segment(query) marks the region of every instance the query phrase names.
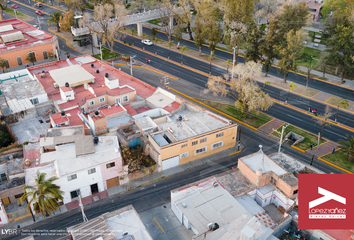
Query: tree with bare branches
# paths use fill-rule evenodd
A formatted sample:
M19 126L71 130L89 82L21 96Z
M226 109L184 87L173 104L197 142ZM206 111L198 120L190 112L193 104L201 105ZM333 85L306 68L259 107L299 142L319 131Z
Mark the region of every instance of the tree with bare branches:
M98 6L95 6L94 11L94 22L89 21L91 17L89 13L85 13L79 24L83 26L89 28L91 32L95 34L102 39L102 43L107 45L113 53L113 48L115 39L116 39L120 32L119 31L125 25L124 18L127 14L125 6L122 2L116 2L113 7L111 4L106 4ZM112 21L111 17L115 17L113 21Z
M168 39L168 42L171 42L173 31L173 24L170 24L170 19L173 18L176 14L176 7L173 2L174 1L166 0L156 0L157 8L158 6L160 16L160 20L162 24L163 30L166 35Z
M323 134L325 126L330 125L329 119L330 120L331 116L332 117L334 113L330 107L328 106L326 106L324 114L321 114L314 118L315 122L321 126L320 139L322 139Z
M251 61L244 64L239 64L235 67L234 71L238 73L238 77L230 79L230 83L226 83L227 75L223 76L210 76L206 85L207 89L203 92L207 93L211 92L215 96L219 95L224 96L232 96L235 100L235 106L239 108L246 113L247 117L250 117L250 111L254 110L258 110L265 111L272 106L273 102L270 98L268 94L266 94L261 90L259 86L252 78L261 76L262 64ZM237 96L231 92L234 91L237 93Z
M189 0L180 0L178 1L179 5L179 11L178 11L176 16L180 22L186 25L187 31L189 35L190 40L194 40L193 37L192 32L191 23L193 20L191 12L191 1Z

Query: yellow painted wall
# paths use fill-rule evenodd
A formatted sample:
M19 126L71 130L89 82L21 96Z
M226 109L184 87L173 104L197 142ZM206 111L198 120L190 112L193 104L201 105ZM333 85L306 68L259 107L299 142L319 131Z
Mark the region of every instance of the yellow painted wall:
M238 124L233 124L217 130L209 132L205 134L196 136L197 137L190 138L184 141L180 141L176 143L167 145L161 148L160 154L161 156L161 160L167 159L188 152L189 156L184 158L180 158L180 165L196 160L200 158L205 157L230 148L234 147L236 143ZM206 146L208 151L195 155L195 150L200 148ZM223 146L212 150L212 144L216 143L222 141L223 141ZM216 138L217 133L223 133L225 134L221 137ZM200 143L200 139L208 138L206 142ZM197 141L199 142L196 145L192 146L192 142ZM187 144L187 146L182 148L183 144Z

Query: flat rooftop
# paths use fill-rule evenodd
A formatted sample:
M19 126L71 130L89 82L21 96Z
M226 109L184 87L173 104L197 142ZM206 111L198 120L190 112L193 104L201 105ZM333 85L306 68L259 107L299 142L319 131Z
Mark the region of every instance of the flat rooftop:
M197 113L189 110L185 109L169 117L173 121L168 121L164 123L158 125L162 131L167 131L172 128L171 134L179 141L218 129L229 125L230 123L229 121L208 111L201 112ZM184 120L180 121L179 118L181 115Z
M26 141L33 140L37 140L41 135L45 135L46 131L50 126L50 123L46 123L46 122L41 123L40 124L39 119L35 118L29 120L25 122L19 123L10 127L12 131L13 131L17 138L19 143L22 143Z
M120 155L118 140L116 136L103 136L99 138L99 143L93 146L94 150L93 153L81 155L77 156L76 151L76 143L70 143L56 146L54 151L43 153L41 155L41 164L43 163L50 162L55 160L57 161L58 171L59 176L64 176L85 169L89 166L95 166L109 161L116 160L121 158L121 153Z
M260 170L264 173L272 171L278 176L280 176L287 173L285 170L278 165L270 158L265 154L261 152L256 152L258 153L251 154L247 156L243 157L238 160L240 160L246 164L247 166L251 168L253 172L257 172L255 171Z
M46 133L46 137L50 137L67 136L80 135L84 135L84 131L83 126L70 126L70 127L52 128L47 129Z
M52 78L59 86L60 87L66 87L65 84L68 83L70 87L74 87L81 84L86 83L92 82L94 80L94 76L87 71L82 67L79 65L71 65L69 66L49 71L49 73Z
M10 35L18 32L22 33L23 37L19 38L14 38L12 41L8 42L5 37L0 37L0 53L5 53L10 51L14 51L25 48L29 48L45 44L51 43L53 36L40 30L25 22L15 18L11 19L0 21L0 35L3 36Z
M214 187L213 185L218 179L213 178L190 188L184 188L179 191L171 192L171 200L179 208L196 230L200 233L208 231L207 225L210 223L218 223L220 227L227 224L231 221L247 213L247 210L226 190L218 182L218 186Z

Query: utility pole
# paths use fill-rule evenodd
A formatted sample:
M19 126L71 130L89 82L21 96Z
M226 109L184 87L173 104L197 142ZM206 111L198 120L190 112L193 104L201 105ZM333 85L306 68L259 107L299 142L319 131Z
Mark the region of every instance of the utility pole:
M79 205L82 213L83 219L84 222L88 222L88 220L84 212L84 207L82 203L81 196L80 194L79 196Z
M130 56L130 71L132 77L133 75L133 62L131 61L135 58L135 54L134 56Z
M281 146L282 144L284 131L290 124L287 125L282 127L282 132L281 133L276 130L273 129L273 131L278 132L276 133L280 134L280 139L278 152L279 154L281 150Z
M101 58L101 62L103 60L102 55L102 44L100 42L100 48Z
M320 142L320 135L321 133L319 131L318 136L318 145L316 146L319 146Z
M16 19L17 17L17 13L16 9L14 9L15 15Z
M235 47L231 48L234 50L233 55L233 60L232 75L232 80L234 76L235 59L235 54L237 47L236 45Z

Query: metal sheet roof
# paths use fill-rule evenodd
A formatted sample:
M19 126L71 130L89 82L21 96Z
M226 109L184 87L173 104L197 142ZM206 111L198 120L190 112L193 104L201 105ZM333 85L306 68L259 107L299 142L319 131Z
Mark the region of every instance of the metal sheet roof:
M4 26L0 26L0 34L2 32L9 31L14 29L12 25L6 25Z
M66 82L68 82L70 87L74 87L82 84L86 82L93 82L91 81L95 79L95 77L79 65L74 65L66 67L50 71L49 72L54 81L60 86L58 87L64 87Z
M17 31L19 32L16 32L4 35L1 35L1 39L2 38L4 43L14 42L17 41L25 39L22 33L23 32Z

